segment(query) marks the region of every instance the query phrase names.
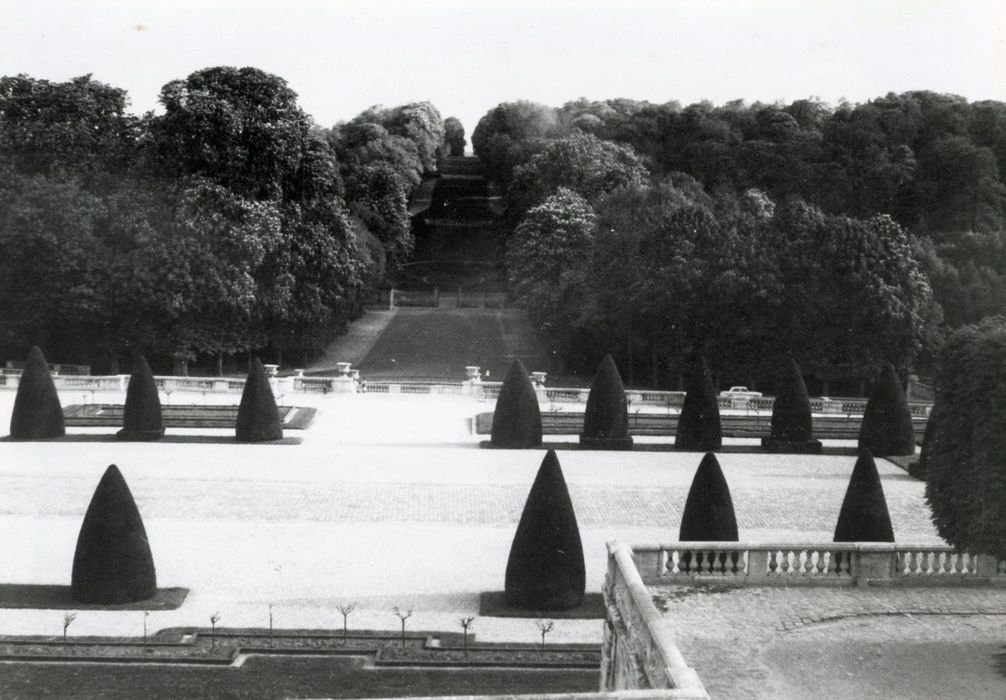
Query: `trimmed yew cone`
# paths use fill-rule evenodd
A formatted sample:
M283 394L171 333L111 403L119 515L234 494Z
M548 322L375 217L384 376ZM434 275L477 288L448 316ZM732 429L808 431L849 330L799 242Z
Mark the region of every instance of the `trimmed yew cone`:
M585 411L583 431L580 435L580 446L587 449L627 450L632 448L633 441L628 431L628 410L624 387L613 359L610 354L606 354L599 364L590 391Z
M874 456L879 457L912 455L915 451L915 436L911 412L901 383L894 368L890 363L886 363L883 368L865 409L859 437L859 449L869 449Z
M94 493L80 529L73 561L71 590L74 600L82 603L105 604L123 604L149 599L156 594L156 573L144 526L132 495L117 466L109 465Z
M531 610L554 611L570 609L582 604L585 592L585 567L581 540L575 514L559 462L554 451L550 449L544 458L530 491L512 543L506 570L505 587L505 600L507 605Z
M20 376L10 424L10 438L18 440L38 440L65 436L65 423L58 395L44 355L37 346L33 346L27 356L24 369Z
M893 530L882 486L873 457L869 450L863 449L860 454L854 467L838 519L834 536L834 542L894 542Z
M809 398L805 384L795 359L788 357L773 406L770 437L761 439L763 447L770 452L789 453L820 453L822 448L821 442L813 438L812 417Z
M161 439L165 432L157 387L149 365L143 356L140 356L129 381L125 401L123 427L116 436L119 441L155 441Z
M693 479L686 501L679 533L679 541L738 541L738 529L729 488L716 457L712 452L706 452Z
M514 361L504 380L494 409L491 432L491 444L496 447L519 449L540 447L542 443L542 427L541 416L536 393L522 362L518 359Z
M691 363L688 387L677 427L675 439L675 449L693 451L711 451L719 449L722 445L721 425L717 398L704 357L698 356Z
M240 402L236 424L236 441L250 443L271 441L282 439L283 435L282 423L274 396L262 363L258 358L254 358L251 363Z

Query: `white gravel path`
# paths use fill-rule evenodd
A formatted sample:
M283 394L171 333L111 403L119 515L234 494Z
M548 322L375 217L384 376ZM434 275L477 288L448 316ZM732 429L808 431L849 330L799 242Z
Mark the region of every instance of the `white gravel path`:
M225 443L0 442L0 583L68 584L76 536L91 493L107 464L117 463L133 491L150 537L161 586L186 586L192 591L180 610L150 614L151 629L181 625L206 626L216 610L225 626L266 626L271 602L277 627L341 627L336 603L358 602L349 625L369 629L398 629L392 606L415 609L408 629L456 631L458 617L477 614L479 592L502 589L507 555L526 492L542 459L542 451L478 450L479 436L469 433L469 418L493 404L455 397L355 395L298 395L283 397L282 404L317 406L321 412L309 431L288 431L287 436L303 438L302 444L249 446ZM586 559L588 591L600 591L605 571L605 541L656 542L676 540L677 518L700 455L659 452L597 453L562 451L559 456L579 517ZM720 459L734 495L743 536L748 539L812 539L830 535L854 458L723 454ZM890 464L879 463L899 540L937 541L921 501L921 485ZM70 629L71 634L140 634L143 613L83 611ZM59 634L64 610L0 610L0 630L7 634ZM474 628L482 641L535 642L537 631L532 619L478 618ZM601 621L558 621L550 641L600 642ZM0 433L6 434L15 392L0 389ZM203 395L174 395L171 404L203 403ZM99 395L87 401L122 402L122 395ZM61 395L64 405L82 400L80 393ZM205 430L188 433L227 436L229 432ZM222 395L222 403L237 403L238 395ZM75 433L114 431L70 429Z

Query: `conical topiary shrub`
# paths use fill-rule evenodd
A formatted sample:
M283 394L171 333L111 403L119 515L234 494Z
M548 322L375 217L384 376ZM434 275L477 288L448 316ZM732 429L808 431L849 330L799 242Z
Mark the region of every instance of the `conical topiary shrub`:
M808 393L798 366L794 358L788 357L785 369L781 376L776 398L773 405L770 436L762 439L762 446L770 452L791 453L820 453L822 446L820 441L813 438L812 417Z
M542 446L542 427L540 410L536 394L523 364L520 360L515 360L504 380L496 404L493 416L490 441L493 446L505 448L532 448Z
M939 403L934 403L928 417L923 439L918 458L908 464L909 474L915 478L923 481L927 479L929 456L936 447L936 442L942 432L937 424Z
M585 567L581 540L574 511L555 451L549 449L540 467L527 499L512 544L506 569L505 588L505 602L511 606L534 610L565 610L582 605L585 592Z
M690 372L687 391L677 425L675 440L675 448L679 450L702 451L718 450L722 445L721 427L719 409L717 399L709 371L704 358L698 355L690 362Z
M245 384L238 412L236 424L236 439L240 442L262 442L282 439L283 433L282 424L276 402L262 363L258 358L253 358Z
M860 453L852 473L836 526L834 537L834 542L894 542L893 530L881 483L873 457L869 450L863 449Z
M125 441L155 441L163 437L165 431L163 426L162 411L156 384L148 363L144 357L140 356L129 381L125 402L123 427L116 435L117 439Z
M915 453L915 436L911 412L903 389L894 368L890 363L886 363L883 368L865 409L859 437L859 449L869 449L873 455L879 457L910 455Z
M10 424L10 438L20 440L36 440L65 436L65 423L58 395L42 351L34 345L28 353L23 372L20 376Z
M692 482L683 512L679 534L679 541L738 541L738 528L729 488L716 457L712 452L707 452L700 463Z
M73 562L71 590L74 600L81 603L106 604L123 604L149 599L156 594L156 573L144 526L130 491L117 467L110 464L96 488L80 529Z
M600 363L592 383L585 411L583 431L580 436L580 446L589 449L630 450L634 442L628 432L628 415L625 391L617 368L610 354L606 354Z

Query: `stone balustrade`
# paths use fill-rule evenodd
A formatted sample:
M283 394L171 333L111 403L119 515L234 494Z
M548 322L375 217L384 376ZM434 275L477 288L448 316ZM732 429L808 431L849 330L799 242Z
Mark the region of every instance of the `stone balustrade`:
M600 688L602 692L618 691L661 690L669 691L665 697L705 699L709 697L698 675L686 662L676 644L669 621L658 612L633 561L633 550L621 542L608 542L608 569L603 590L606 607L606 618L603 632Z
M459 383L368 381L347 363L339 363L336 374L324 377L303 375L303 370L295 370L292 376L271 376L275 388L282 392L356 393L362 389L362 382L366 381L366 392L411 395L463 396L484 400L496 400L503 383L481 380L478 366L465 367L466 381ZM155 378L159 387L167 391L220 392L242 392L244 378L227 378L164 376ZM93 376L59 374L53 377L57 389L105 391L126 390L128 375ZM858 417L863 415L868 400L861 398L821 398L810 398L811 411L824 422L829 418ZM630 410L638 413L643 406L659 406L667 409L667 413L679 412L684 402L685 392L646 390L626 390L626 397ZM535 373L535 389L541 403L553 405L559 411L564 404L585 405L589 395L589 388L544 387L544 373ZM771 397L744 398L742 404L737 404L737 397L720 396L718 402L723 410L741 410L749 416L770 415L775 400ZM913 415L922 431L933 405L927 402L908 402ZM0 376L0 388L18 388L19 370L10 370ZM815 417L815 431L828 432L828 426ZM667 432L667 426L652 426L654 432Z
M901 586L960 584L1006 586L1006 561L995 557L959 552L947 545L917 545L896 543L756 544L729 542L697 542L633 547L636 565L643 580L648 584L718 582L736 585L893 585Z

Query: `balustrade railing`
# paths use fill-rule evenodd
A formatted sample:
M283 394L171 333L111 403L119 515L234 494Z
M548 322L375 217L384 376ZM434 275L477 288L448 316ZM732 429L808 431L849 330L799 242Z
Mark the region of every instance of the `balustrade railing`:
M363 377L366 393L393 393L407 395L437 395L466 396L493 401L499 396L501 382L468 381L459 383L368 381ZM341 393L364 390L359 377L351 377L344 373L339 375L304 377L299 369L297 376L275 377L275 381L286 391ZM215 392L242 392L244 385L244 378L159 376L154 378L159 387L168 391ZM129 375L104 376L59 374L52 377L57 389L103 391L126 390ZM626 390L626 399L630 407L642 420L648 413L639 413L643 406L658 406L666 408L669 415L683 406L685 393L676 391ZM830 415L837 418L862 416L867 403L865 399L853 398L836 399L821 397L810 399L811 410L815 415L815 431L819 420L826 421ZM717 400L720 408L749 415L770 414L774 403L773 397L741 397L719 396ZM585 404L589 395L589 389L572 387L546 387L538 385L536 389L540 400L557 406L563 404ZM914 418L923 419L928 418L932 405L925 402L908 402ZM18 370L10 370L0 376L0 387L16 388L20 380ZM828 426L822 423L821 428L827 433Z
M1006 561L987 555L976 555L958 551L947 545L917 545L893 543L759 544L728 542L686 542L666 545L633 547L635 560L644 581L649 584L701 580L721 581L741 585L773 585L858 584L881 581L894 585L920 585L964 582L1006 586Z

